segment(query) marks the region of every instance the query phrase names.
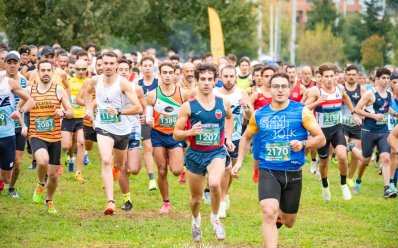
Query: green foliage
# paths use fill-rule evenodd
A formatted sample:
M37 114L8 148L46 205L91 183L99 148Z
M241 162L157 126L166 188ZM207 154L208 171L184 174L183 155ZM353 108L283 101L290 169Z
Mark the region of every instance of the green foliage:
M306 29L313 30L315 30L317 24L319 23L323 23L325 27L331 27L334 34L338 33L337 32L337 28L335 26L336 19L339 17L337 13L334 5L332 0L314 0L313 3L314 7L308 14L308 21L306 25Z
M376 35L373 35L368 38L362 43L361 51L362 59L362 64L367 71L369 71L375 67L380 66L384 66L384 60L385 42L384 38L380 36Z
M314 30L308 30L303 33L300 37L298 44L297 53L298 59L301 64L316 66L324 62L330 61L331 62L340 62L345 59L344 52L344 45L342 39L334 36L331 31L331 27L326 27L322 24L317 24Z

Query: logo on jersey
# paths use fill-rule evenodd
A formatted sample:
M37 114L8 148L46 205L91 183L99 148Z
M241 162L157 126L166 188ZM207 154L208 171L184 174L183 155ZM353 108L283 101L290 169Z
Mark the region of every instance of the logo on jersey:
M295 98L299 97L298 96L298 94L299 93L296 92L292 93L292 97Z
M174 108L171 106L167 106L169 107L164 108L164 110L166 113L170 113L173 112Z
M10 97L8 96L3 97L5 98L0 97L0 107L10 106L11 105L10 101Z
M356 99L360 98L360 97L357 93L356 91L354 95L351 96Z
M105 101L103 101L107 104L111 104L113 102L107 97Z
M215 111L215 115L217 119L221 119L222 117L222 111L218 109Z

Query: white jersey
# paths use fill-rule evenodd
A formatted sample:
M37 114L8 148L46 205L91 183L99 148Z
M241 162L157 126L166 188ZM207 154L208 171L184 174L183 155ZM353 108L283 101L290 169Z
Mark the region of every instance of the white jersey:
M139 140L141 136L141 131L140 116L138 115L126 115L129 121L132 128L131 131L132 134L135 133L136 139ZM126 99L127 100L125 106L124 104L123 108L129 108L132 106L130 102ZM136 87L140 87L134 83L131 83L133 91L137 90L136 89Z
M115 81L110 87L105 87L104 82L104 75L99 75L97 84L95 88L96 92L97 113L95 120L95 127L102 129L106 131L115 135L127 135L131 133L131 123L126 115L111 115L107 112L107 108L110 107L122 109L126 106L127 99L120 89L120 85L121 77L118 75Z

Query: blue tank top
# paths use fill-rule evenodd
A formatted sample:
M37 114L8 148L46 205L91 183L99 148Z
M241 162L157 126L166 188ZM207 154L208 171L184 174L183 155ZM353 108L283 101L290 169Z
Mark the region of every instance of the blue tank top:
M374 93L375 97L375 101L372 105L366 106L365 111L369 113L379 114L383 114L384 116L383 120L379 121L374 120L376 119L365 117L364 124L362 129L368 131L370 131L376 133L387 133L388 131L388 125L387 127L388 119L388 112L389 108L391 105L391 93L387 91L387 96L386 98L382 98L380 94L375 90L377 89L371 89Z
M15 134L15 127L14 120L8 118L8 117L15 109L15 105L14 95L11 90L9 86L9 79L8 77L4 77L4 78L0 84L0 138L8 137L10 136L14 136Z
M202 133L198 135L188 137L190 144L190 149L198 151L211 151L219 149L223 147L225 138L224 129L226 113L223 102L223 99L219 97L215 97L215 105L213 109L209 111L203 108L200 104L197 99L193 99L189 100L189 103L191 111L191 115L188 121L187 126L187 130L191 128L195 123L202 122Z
M146 96L148 92L158 87L158 79L156 78L154 78L151 84L152 85L146 86L144 83L144 79L142 79L144 78L140 79L139 78L138 85L142 87L144 94L144 96Z
M389 115L389 123L388 127L390 132L394 127L398 125L398 118L394 117L393 115ZM395 98L391 100L391 106L394 111L398 113L398 99Z
M23 77L21 77L20 84L21 88L24 89L26 88L26 79ZM20 99L18 95L14 94L15 104L15 106L17 106L19 102ZM15 121L15 129L20 128L21 128L19 121ZM27 123L26 113L24 116L24 119L25 125L29 125Z
M288 171L299 170L305 163L304 149L295 153L290 146L290 141L295 140L303 141L307 139L308 132L307 131L302 124L302 113L305 105L291 100L289 104L285 109L279 110L272 110L269 104L255 112L255 118L259 131L258 133L261 138L257 144L259 147L260 152L259 159L260 160L259 165L260 168L284 171Z

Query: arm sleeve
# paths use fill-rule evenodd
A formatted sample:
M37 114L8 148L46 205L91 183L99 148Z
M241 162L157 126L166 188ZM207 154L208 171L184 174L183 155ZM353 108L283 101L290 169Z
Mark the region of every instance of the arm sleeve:
M310 110L306 107L304 107L302 113L302 123L305 129L306 129L309 131L313 129L318 126L318 124L312 111Z
M250 118L247 128L247 129L250 133L254 135L255 134L259 131L258 125L257 125L255 117L255 113L253 113Z

